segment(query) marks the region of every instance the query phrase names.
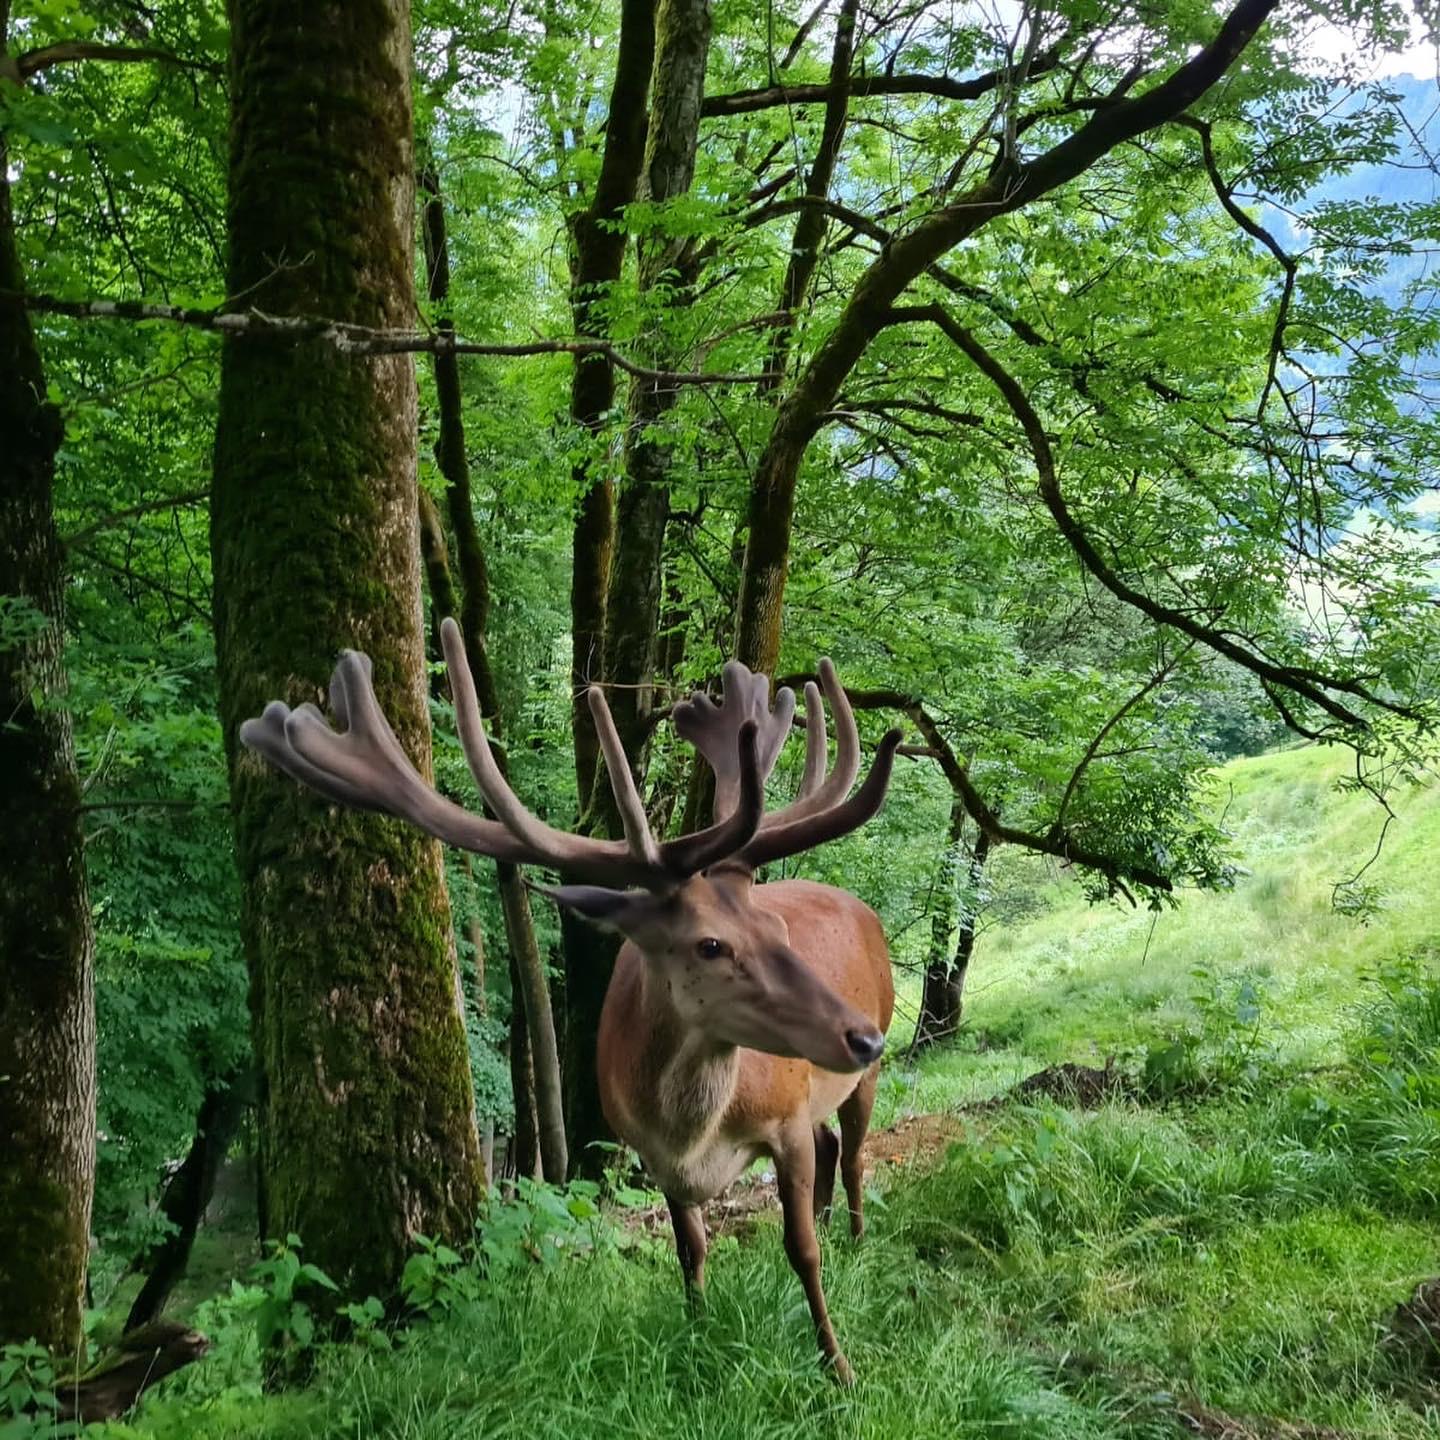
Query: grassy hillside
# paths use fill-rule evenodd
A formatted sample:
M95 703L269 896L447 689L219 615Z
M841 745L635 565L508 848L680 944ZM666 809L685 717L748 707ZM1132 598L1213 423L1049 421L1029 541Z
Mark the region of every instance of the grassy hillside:
M150 1400L127 1434L170 1437L651 1437L935 1437L1430 1436L1440 1433L1440 1374L1435 1343L1390 1333L1388 1316L1440 1263L1440 997L1433 959L1440 930L1440 790L1404 795L1373 877L1386 891L1381 913L1366 927L1332 914L1329 890L1373 851L1381 820L1371 800L1334 791L1340 756L1305 748L1227 766L1216 790L1249 871L1231 895L1195 897L1161 916L1083 904L1059 884L1036 919L983 937L976 954L967 1032L949 1052L888 1066L879 1123L902 1120L876 1150L904 1149L906 1134L926 1128L927 1152L877 1169L869 1235L858 1248L836 1230L826 1238L826 1282L833 1315L860 1382L844 1393L820 1377L803 1302L770 1218L750 1238L721 1237L711 1254L708 1313L688 1319L667 1238L589 1218L544 1192L493 1219L482 1263L431 1267L430 1323L318 1352L310 1389L262 1397L251 1319L260 1291L212 1304L199 1317L219 1337L214 1355ZM1169 1096L1131 1086L1097 1108L1017 1099L961 1110L1045 1064L1116 1056L1130 1074L1179 1041L1189 1067ZM947 1111L951 1118L906 1130L902 1112Z
M1390 799L1397 816L1364 880L1381 889L1381 911L1364 925L1335 911L1331 889L1354 874L1374 855L1386 814L1368 794L1337 790L1335 782L1354 772L1350 752L1306 746L1233 762L1216 772L1213 807L1233 835L1242 872L1232 892L1182 894L1179 907L1156 913L1124 904L1087 905L1072 882L1056 881L1043 889L1044 912L1020 925L986 929L978 940L969 983L966 1035L950 1055L931 1058L917 1069L894 1063L887 1074L885 1113L927 1112L997 1092L1041 1066L1065 1059L1101 1065L1109 1055L1121 1060L1198 1021L1196 995L1225 1007L1249 978L1264 1008L1263 1038L1297 1066L1332 1060L1366 975L1389 958L1440 946L1440 786L1406 789ZM918 1003L918 979L901 986L895 1035L907 1035ZM1045 861L1011 858L1010 865L1035 870Z

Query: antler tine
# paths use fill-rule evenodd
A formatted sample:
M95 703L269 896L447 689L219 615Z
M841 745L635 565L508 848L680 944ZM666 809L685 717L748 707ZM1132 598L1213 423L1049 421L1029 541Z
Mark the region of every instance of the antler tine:
M660 852L649 826L642 800L637 788L603 691L596 684L588 688L587 697L615 799L630 848L636 857L648 864L659 866L661 862Z
M676 732L695 747L709 764L717 780L713 814L719 821L736 808L742 774L737 766L736 737L746 721L757 726L757 759L762 787L773 768L793 722L795 698L788 686L777 692L773 711L769 703L769 679L763 674L754 674L740 662L730 661L722 672L722 702L718 704L702 692L695 692L689 700L678 703L671 712Z
M373 698L368 658L346 651L332 675L331 694L346 731L336 734L312 704L290 709L281 702L271 702L260 717L241 724L240 741L269 759L277 768L328 798L355 808L388 813L410 821L433 836L466 849L521 863L533 858L501 825L470 814L438 794L416 773Z
M737 738L739 777L738 801L731 813L705 830L665 842L661 847L661 855L667 869L678 875L691 875L738 854L757 834L763 817L764 785L757 749L758 727L752 719L741 726Z
M891 777L895 753L903 738L902 730L892 728L882 739L864 783L854 795L837 805L777 824L767 824L735 857L752 868L805 851L854 831L872 818L881 809ZM771 821L788 812L777 812Z
M818 663L820 682L835 720L836 754L834 768L825 776L827 734L820 692L812 681L806 684L806 760L801 783L795 799L787 806L766 816L762 826L765 830L791 824L803 818L830 809L844 801L858 774L861 756L859 736L852 709L832 663L827 657Z
M806 756L801 782L796 795L796 801L805 800L815 792L823 780L828 757L826 723L820 689L812 680L805 683Z
M283 702L274 701L267 704L261 716L242 722L239 732L240 743L266 758L275 767L307 787L328 798L354 808L375 811L383 810L378 801L361 789L320 769L299 755L290 744L286 735L286 722L292 712Z
M448 616L441 625L441 639L450 679L458 732L473 776L481 794L502 823L540 862L565 870L608 871L610 878L641 884L658 879L651 865L628 854L624 846L617 858L613 844L558 831L533 815L515 794L496 763L485 734L473 680L458 625Z

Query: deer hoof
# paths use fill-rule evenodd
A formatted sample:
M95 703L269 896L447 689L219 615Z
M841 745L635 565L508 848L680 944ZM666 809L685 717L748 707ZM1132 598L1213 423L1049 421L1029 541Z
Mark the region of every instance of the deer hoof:
M837 1353L827 1359L831 1375L835 1382L842 1387L849 1388L855 1384L855 1374L843 1353Z

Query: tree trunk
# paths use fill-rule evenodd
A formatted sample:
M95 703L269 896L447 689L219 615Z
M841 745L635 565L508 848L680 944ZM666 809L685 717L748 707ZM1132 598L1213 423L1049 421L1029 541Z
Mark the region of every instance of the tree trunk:
M766 367L766 377L761 383L761 394L776 392L783 382L793 342L795 317L806 299L820 255L829 220L821 204L814 203L800 209L791 245L789 259L778 306L787 319L773 331ZM827 198L843 139L848 109L855 23L859 0L842 0L833 47L822 131L816 155L806 179L804 194L809 201L822 202Z
M572 228L572 310L576 335L602 337L605 331L596 308L622 273L626 239L622 223L624 208L634 199L644 156L648 123L647 99L654 53L656 0L622 0L616 71L609 102L604 154L591 205L577 215ZM579 803L583 812L593 791L599 756L597 740L583 690L601 674L606 601L614 538L614 488L603 464L597 471L588 458L576 465L572 474L581 497L574 530L571 602L572 636L572 725ZM600 433L615 400L615 368L607 356L578 357L573 370L570 409L571 421L592 437Z
M430 770L417 538L415 382L407 357L348 357L331 346L231 339L223 349L212 519L219 688L242 885L242 926L251 971L255 1054L262 1073L260 1128L266 1214L275 1234L298 1232L313 1260L349 1295L392 1294L416 1233L463 1243L469 1237L481 1189L481 1169L455 956L439 846L400 821L332 806L237 747L236 729L269 700L320 701L338 651L356 647L373 657L375 689L401 743L424 775ZM229 291L274 312L320 314L364 324L399 328L413 323L410 37L407 0L367 0L319 9L273 0L230 0L232 75Z
M15 305L0 307L0 581L0 1085L0 1344L34 1338L64 1354L80 1349L95 1161L95 1037L92 921L86 886L72 725L64 700L63 635L64 560L53 519L54 463L62 432L59 413L45 401L45 379L28 312ZM21 292L25 283L15 240L6 149L0 135L0 291ZM3 58L7 6L0 6L0 54Z
M976 938L979 909L978 899L985 866L994 841L987 831L979 831L967 870L966 893L959 898L959 924L953 958L947 959L950 927L955 913L955 852L961 839L966 812L958 796L952 804L949 848L942 878L949 892L942 913L937 914L914 1039L911 1048L913 1052L956 1035L963 1016L964 993Z
M528 1029L525 1017L519 968L512 956L510 970L512 989L512 1009L510 1027L510 1068L515 1120L511 1151L512 1163L516 1177L541 1178L541 1154L533 1067Z
M496 765L508 779L508 763L503 747L503 726L494 674L488 658L487 628L491 601L488 568L475 517L469 481L458 356L436 354L433 358L440 422L436 451L438 465L446 481L447 508L454 534L461 582L459 620L483 718L496 745ZM566 1179L567 1161L560 1063L548 984L534 929L528 894L517 866L496 862L496 873L508 943L518 966L530 1044L544 1178L558 1184ZM429 167L421 179L426 195L424 214L425 254L431 301L441 305L448 299L449 266L445 219L437 172ZM432 585L432 597L447 594L453 612L455 588ZM434 564L449 567L441 544ZM447 316L438 321L441 330L454 328Z
M622 273L625 252L624 209L634 199L644 157L648 124L648 97L654 53L656 0L622 0L616 72L610 96L604 151L591 205L577 216L572 229L572 308L576 334L602 336L605 328L598 307ZM578 803L583 816L594 790L599 758L598 743L583 691L601 675L604 626L614 538L614 488L603 464L597 469L588 459L576 465L572 474L581 496L574 532L571 601L572 645L572 720ZM562 1031L565 1116L569 1154L579 1158L590 1141L609 1134L600 1111L595 1076L595 1025L619 945L597 929L570 924L562 913L564 996ZM578 358L572 374L571 421L592 437L599 435L615 402L615 372L608 357ZM517 1130L521 1097L517 1089Z
M203 1097L196 1123L196 1133L184 1161L168 1182L158 1209L175 1228L142 1256L137 1265L148 1270L147 1277L129 1312L125 1327L126 1334L157 1319L174 1287L184 1275L198 1229L212 1197L219 1167L223 1163L250 1097L250 1087L243 1076L233 1074L212 1084Z
M643 760L658 640L664 536L669 513L670 448L656 432L679 397L673 386L639 379L631 386L625 448L625 478L617 509L615 548L606 601L601 674L619 736L639 780L643 780ZM645 139L644 198L661 203L686 194L693 178L710 35L709 0L661 0L656 12L652 111ZM567 1115L574 1166L592 1175L603 1168L604 1153L589 1147L611 1136L598 1102L594 1052L600 1012L618 951L617 938L561 917L566 969ZM682 276L689 267L687 242L659 236L640 246L639 276L642 292L679 269ZM595 780L585 826L591 832L616 837L624 833L610 785Z

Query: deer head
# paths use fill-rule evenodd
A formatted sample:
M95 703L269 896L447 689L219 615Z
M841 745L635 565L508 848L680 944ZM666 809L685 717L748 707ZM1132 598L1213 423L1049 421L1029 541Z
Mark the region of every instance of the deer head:
M703 755L716 775L715 813L710 827L663 842L655 840L602 691L592 686L587 696L624 831L622 840L603 840L557 831L530 812L515 795L489 748L459 629L448 619L440 628L461 742L478 789L496 819L474 815L440 795L414 770L377 703L367 656L343 652L330 683L334 729L314 706L270 703L262 715L241 725L240 739L286 773L334 801L403 818L437 839L492 858L556 870L578 882L537 888L588 919L618 930L635 942L656 982L667 987L680 1020L716 1043L804 1058L833 1071L861 1070L878 1057L884 1041L876 1027L813 974L790 950L784 922L752 897L753 869L850 833L875 815L883 801L901 731L884 736L865 782L851 795L861 754L853 714L829 662L821 661L820 678L837 720L837 763L826 776L827 740L819 688L806 685L806 761L798 795L790 805L766 815L763 789L793 723L796 697L786 687L770 706L768 680L734 661L725 668L722 704L699 693L673 710L676 731Z

